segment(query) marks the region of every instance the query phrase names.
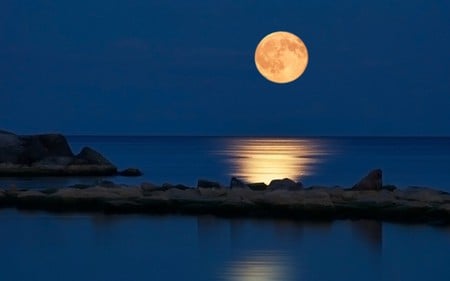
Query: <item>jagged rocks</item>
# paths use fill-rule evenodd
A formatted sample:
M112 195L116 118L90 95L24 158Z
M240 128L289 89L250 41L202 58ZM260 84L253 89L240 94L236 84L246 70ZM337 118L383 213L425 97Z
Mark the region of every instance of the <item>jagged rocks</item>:
M382 170L380 169L375 169L370 172L356 184L352 187L352 190L381 190L383 185L382 180Z
M117 174L117 168L101 154L93 149L88 147L83 148L79 155L74 155L65 137L60 134L45 134L25 136L21 136L5 131L0 131L0 176L108 176Z
M299 190L303 189L303 185L299 182L299 183L293 181L293 180L286 178L282 179L276 179L271 181L268 187L271 190L291 190L289 191Z

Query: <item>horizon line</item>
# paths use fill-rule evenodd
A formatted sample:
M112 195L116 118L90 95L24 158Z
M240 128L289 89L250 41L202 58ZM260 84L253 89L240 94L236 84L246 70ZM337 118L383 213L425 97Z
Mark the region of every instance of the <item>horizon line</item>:
M299 134L298 135L292 134L281 134L277 135L273 134L255 134L251 135L241 134L225 134L221 135L219 134L156 134L134 133L127 133L123 134L115 133L98 134L86 133L64 133L56 131L43 131L36 133L17 133L12 131L0 129L0 132L10 133L18 135L30 135L53 134L60 134L65 136L78 137L231 137L241 137L248 138L246 137L279 138L348 138L450 138L450 134L446 135L376 135L365 135L361 134L349 135L334 135L318 134L316 135L312 134L308 135L304 134L303 135Z
M321 138L450 138L450 135L270 135L272 134L264 135L216 135L184 134L186 135L180 134L62 134L64 135L74 137L224 137L235 138L239 137L248 138L254 137L269 138Z

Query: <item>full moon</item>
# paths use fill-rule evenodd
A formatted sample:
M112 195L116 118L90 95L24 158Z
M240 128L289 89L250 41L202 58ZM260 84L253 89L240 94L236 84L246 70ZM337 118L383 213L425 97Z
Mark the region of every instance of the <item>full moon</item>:
M293 81L300 77L304 72L308 63L308 51L303 41L295 35L291 33L283 31L278 31L269 34L262 39L255 50L255 63L260 74L270 81L276 83L288 83Z

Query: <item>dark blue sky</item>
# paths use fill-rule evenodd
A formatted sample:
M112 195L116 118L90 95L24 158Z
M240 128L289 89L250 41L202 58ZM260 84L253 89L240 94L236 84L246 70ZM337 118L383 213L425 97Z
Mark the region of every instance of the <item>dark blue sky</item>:
M57 131L69 134L230 135L450 135L450 0L311 1L221 1L179 0L151 1L86 0L70 1L32 0L1 0L0 5L0 128L23 133ZM284 85L272 84L259 75L253 63L254 48L263 36L275 30L286 30L297 34L307 45L310 56L308 68L302 77L293 83Z

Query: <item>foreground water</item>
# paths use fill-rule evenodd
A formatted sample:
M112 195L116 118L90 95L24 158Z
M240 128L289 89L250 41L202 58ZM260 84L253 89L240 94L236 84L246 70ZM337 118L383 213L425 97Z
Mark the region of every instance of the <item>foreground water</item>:
M450 269L447 264L450 257L450 229L425 226L400 225L373 221L336 221L332 223L313 223L273 220L224 219L207 216L114 216L75 214L58 215L43 213L23 213L13 210L0 210L0 217L0 280L64 280L68 281L91 280L227 280L232 281L245 280L298 281L320 280L450 280Z
M450 270L447 263L450 258L450 229L385 223L370 221L336 221L332 223L313 223L277 220L237 219L223 219L206 216L107 216L99 214L84 215L78 214L64 215L24 212L8 209L0 211L0 280L225 280L235 281L266 280L319 280L450 280ZM137 178L32 178L26 179L0 178L0 186L36 187L63 186L78 183L92 183L99 180L111 180L128 184L136 184L146 181L157 183L182 183L194 186L198 178L214 179L226 185L233 175L255 182L287 177L301 181L306 185L318 184L350 186L373 167L383 168L385 183L393 183L400 186L415 185L434 187L450 191L450 138L228 138L206 137L86 137L76 136L68 138L75 153L87 145L100 151L121 168L139 167L145 176Z
M19 179L0 179L0 187L12 185L27 187L61 186L78 183L92 183L98 180L111 180L127 184L138 184L145 181L161 184L166 182L179 183L195 186L198 178L204 178L218 181L225 185L229 183L231 176L237 176L252 182L264 182L269 183L270 179L287 177L301 181L306 185L333 185L350 186L370 170L374 168L383 168L385 182L402 186L414 185L434 187L450 191L450 138L312 138L210 137L147 137L119 136L115 137L97 136L72 136L68 138L74 152L79 152L83 146L90 146L100 151L120 168L137 167L144 171L144 176L137 178L115 177L111 178Z

